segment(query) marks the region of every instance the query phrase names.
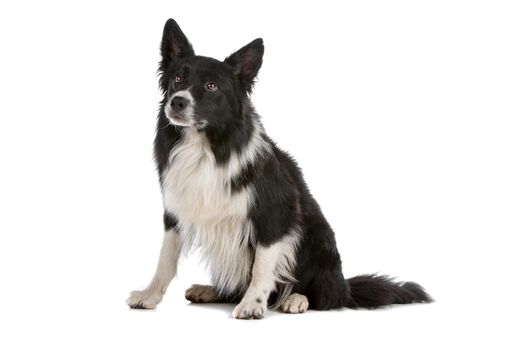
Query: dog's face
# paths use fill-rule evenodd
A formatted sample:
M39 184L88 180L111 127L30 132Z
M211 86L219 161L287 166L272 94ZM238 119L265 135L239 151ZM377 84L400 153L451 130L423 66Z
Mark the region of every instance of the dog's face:
M167 77L167 98L164 108L165 114L171 124L182 126L194 126L202 128L224 122L234 114L237 102L235 98L237 89L232 69L224 63L205 57L194 56L177 60L171 66L166 73Z
M208 57L196 56L191 45L175 21L170 18L165 25L161 48L162 60L160 64L160 70L161 76L160 83L165 95L163 108L167 119L171 124L185 127L194 126L199 129L212 128L223 128L242 122L242 112L243 104L251 90L254 80L261 65L264 49L262 39L257 39L231 55L222 62Z

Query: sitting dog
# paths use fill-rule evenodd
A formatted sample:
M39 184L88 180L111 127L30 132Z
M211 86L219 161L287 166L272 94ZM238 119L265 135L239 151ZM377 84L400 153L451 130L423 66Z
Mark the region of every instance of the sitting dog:
M211 58L195 55L192 46L175 21L171 18L165 25L161 46L160 85L163 95L158 116L154 152L163 196L165 234L155 275L146 290L132 292L127 304L132 308L152 309L156 307L176 273L179 255L193 247L199 247L211 273L212 286L194 285L186 291L186 299L198 303L225 302L237 303L232 316L242 319L262 318L269 305L288 313L301 313L309 309L324 310L345 307L377 308L384 305L431 301L430 297L419 284L395 282L387 276L365 275L345 279L333 231L307 187L297 163L268 137L250 100L253 84L262 63L264 48L262 39L256 39L221 61Z

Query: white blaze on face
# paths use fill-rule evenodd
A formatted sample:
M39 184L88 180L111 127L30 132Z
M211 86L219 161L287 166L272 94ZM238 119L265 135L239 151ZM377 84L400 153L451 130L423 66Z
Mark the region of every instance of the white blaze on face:
M177 92L169 97L165 106L164 109L165 114L171 124L186 127L195 125L194 99L190 92L190 88ZM171 106L171 101L176 97L181 97L189 100L189 103L185 109L177 115Z

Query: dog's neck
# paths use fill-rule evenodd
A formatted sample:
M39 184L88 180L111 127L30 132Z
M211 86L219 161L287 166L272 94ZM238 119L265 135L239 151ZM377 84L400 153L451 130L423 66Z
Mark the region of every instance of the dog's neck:
M205 134L210 144L210 147L214 155L218 165L222 165L228 162L233 152L240 153L244 147L246 147L255 131L256 127L253 123L258 123L258 119L253 118L255 111L250 105L249 108L243 108L243 115L232 119L232 122L229 123L220 127L208 127L202 130Z

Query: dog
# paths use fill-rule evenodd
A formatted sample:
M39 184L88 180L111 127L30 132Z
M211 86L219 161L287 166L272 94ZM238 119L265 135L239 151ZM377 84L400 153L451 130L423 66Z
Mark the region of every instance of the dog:
M433 301L420 285L412 282L401 283L383 275L362 275L348 279L344 278L334 233L308 188L300 169L294 159L280 148L268 137L250 100L255 79L262 64L264 50L263 39L257 38L222 61L207 57L195 55L192 45L174 20L170 18L165 25L161 45L161 60L159 64L159 83L163 96L158 115L154 152L163 197L165 233L156 272L147 289L132 292L127 302L132 309L155 309L176 273L179 256L194 247L199 247L211 273L211 285L194 285L186 291L185 298L194 303L236 303L232 316L239 319L261 319L269 306L288 313L304 313L307 309L324 310L342 308L375 308L387 305Z

